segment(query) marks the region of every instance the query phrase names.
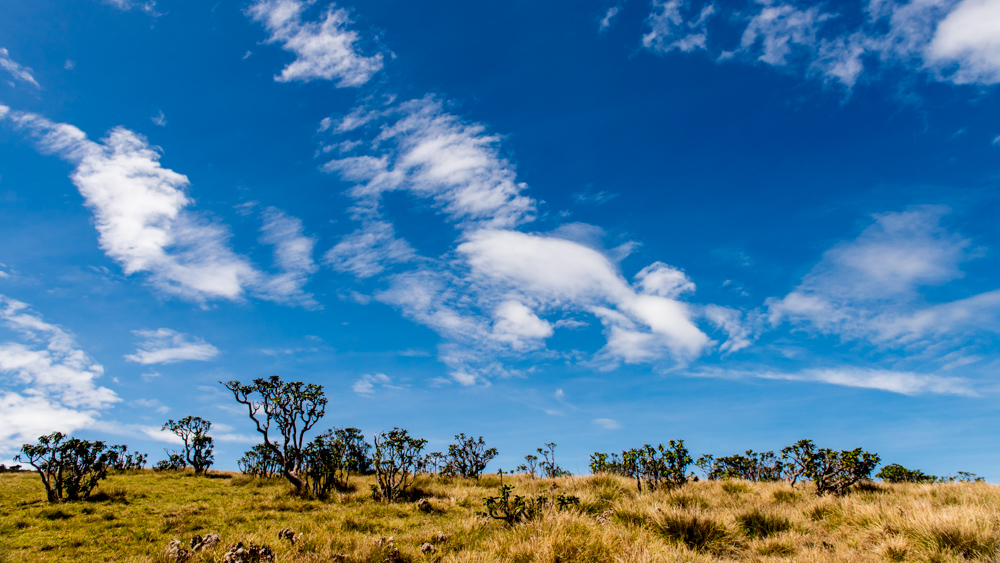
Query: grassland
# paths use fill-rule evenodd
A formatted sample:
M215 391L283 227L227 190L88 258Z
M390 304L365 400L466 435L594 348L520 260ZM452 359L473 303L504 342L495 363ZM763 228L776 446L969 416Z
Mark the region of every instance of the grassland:
M355 488L325 501L298 498L281 480L254 480L238 474L217 473L209 477L145 471L108 477L95 500L57 505L45 504L42 486L34 473L0 474L0 562L92 561L165 562L164 548L172 538L189 539L193 534L219 533L224 544L209 552L199 552L192 562L220 561L227 547L241 540L267 544L275 550L278 562L383 561L579 562L850 561L996 561L1000 550L1000 488L984 483L951 483L924 485L874 485L839 498L814 496L807 486L791 487L786 483L694 482L679 490L638 493L631 481L611 476L572 477L549 480L514 477L517 494L564 492L581 498L578 509L548 511L539 518L512 526L480 516L484 496L495 494L499 479L493 475L474 480L418 477L410 501L387 505L371 501L367 478L352 478ZM294 546L276 536L286 526L303 535ZM398 556L383 539L392 537ZM424 554L420 547L427 542L435 547ZM427 498L422 510L415 501Z

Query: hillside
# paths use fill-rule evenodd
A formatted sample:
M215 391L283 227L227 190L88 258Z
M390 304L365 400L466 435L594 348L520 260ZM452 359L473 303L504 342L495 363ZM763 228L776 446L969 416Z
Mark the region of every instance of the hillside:
M174 537L186 542L195 534L219 533L222 545L194 556L193 562L221 561L229 546L247 540L272 546L278 562L486 561L605 562L814 561L993 561L1000 545L1000 488L984 483L946 483L919 485L874 485L841 498L814 496L808 486L734 481L689 483L680 490L639 493L628 479L608 476L567 477L554 480L505 477L519 495L578 495L581 504L562 511L548 507L539 518L511 526L482 516L484 496L495 495L499 480L494 474L477 481L422 476L417 479L409 501L387 505L371 501L368 478L352 477L352 489L325 501L298 499L281 480L249 478L239 474L217 473L205 478L186 473L145 471L109 477L92 501L48 505L36 474L0 474L0 562L72 561L163 562L166 544ZM303 535L294 546L276 534L285 527Z

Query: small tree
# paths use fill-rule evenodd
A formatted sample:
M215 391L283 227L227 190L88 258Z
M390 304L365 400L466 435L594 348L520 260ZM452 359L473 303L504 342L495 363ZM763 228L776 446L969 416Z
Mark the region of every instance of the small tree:
M554 452L557 445L556 443L546 443L545 446L548 449L537 448L537 452L542 455L543 461L539 462L539 467L546 478L553 478L572 475L569 471L565 470L557 465Z
M422 466L424 471L436 474L441 470L444 461L446 457L443 452L432 452L425 455Z
M116 445L110 447L116 454L116 458L111 468L116 471L123 472L133 470L142 470L148 460L148 454L144 454L136 452L129 452L126 445Z
M409 436L406 430L397 427L390 431L377 434L374 438L375 451L373 457L373 463L377 479L378 486L372 486L373 497L384 502L391 502L402 496L408 487L413 482L421 457L420 453L427 441Z
M816 494L832 493L842 495L853 485L863 480L868 480L880 460L879 456L860 449L837 451L826 448L817 449L811 440L802 440L782 450L782 456L786 461L786 475L793 485L799 477L804 477L812 480L816 486Z
M529 454L524 457L526 463L518 466L516 469L520 472L529 475L532 479L536 478L538 457L534 455Z
M766 482L782 480L785 468L785 464L772 451L762 452L755 452L748 450L743 454L737 454L721 457L717 459L710 455L702 455L695 464L704 471L708 480L731 479L740 479L758 482Z
M466 477L479 478L489 461L498 455L497 448L487 448L481 435L477 441L471 437L466 437L463 432L455 436L457 443L449 445L446 464L444 470L445 474Z
M337 438L335 432L331 430L317 436L306 446L303 457L304 465L302 475L308 478L313 495L319 498L325 498L333 488L344 489L348 486L349 474L345 444Z
M72 438L65 440L66 435L60 432L55 432L49 435L41 436L37 444L24 444L15 459L19 461L25 459L39 473L45 489L48 502L57 503L67 500L86 500L100 481L106 478L108 470L117 462L118 456L116 449L109 448L101 441L89 441Z
M274 454L281 466L282 475L299 491L304 491L306 487L304 479L299 475L303 468L304 435L324 416L327 401L321 385L298 382L283 382L278 375L272 375L268 379L256 378L251 385L245 385L234 379L224 384L234 395L236 401L248 407L248 415L255 423L258 431L263 437L264 443Z
M203 473L214 463L213 449L214 443L212 438L207 434L212 425L210 421L197 417L188 416L178 421L169 420L163 425L162 430L168 430L181 438L184 444L183 456L187 464L193 467L196 475Z
M889 483L932 483L938 481L938 477L932 475L928 475L919 470L910 470L899 464L891 464L882 468L876 475L877 478Z
M178 471L187 467L187 463L183 454L163 449L166 455L166 459L161 460L156 463L153 469L157 471Z
M244 454L237 462L238 466L242 473L257 477L270 477L281 473L281 464L272 449L263 444L257 444L247 451Z
M337 441L343 445L344 455L344 462L349 471L359 474L371 474L372 468L370 453L371 445L365 441L363 433L360 429L352 427L334 429L334 433Z

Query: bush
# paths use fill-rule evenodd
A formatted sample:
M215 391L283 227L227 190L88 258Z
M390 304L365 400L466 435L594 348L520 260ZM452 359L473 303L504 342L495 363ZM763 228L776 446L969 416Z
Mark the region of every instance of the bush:
M171 470L175 471L183 469L187 467L187 464L185 458L182 454L171 452L165 449L164 451L167 455L167 459L158 461L153 468L156 471L166 471Z
M542 455L543 460L539 463L539 467L546 478L555 478L563 476L572 476L570 472L562 468L556 463L554 451L557 445L556 443L546 443L545 446L548 449L537 448L537 452Z
M178 421L169 420L163 425L162 430L168 430L182 439L184 446L183 454L185 462L194 468L196 475L203 473L214 463L213 450L213 439L207 434L213 424L209 421L198 417L188 416Z
M782 480L785 466L779 457L771 451L763 452L754 452L748 449L743 455L737 454L716 459L711 455L702 455L695 464L704 471L708 480L733 479L738 479L756 482L765 482Z
M316 437L306 447L303 456L303 474L308 480L314 495L323 498L334 488L341 490L348 489L349 477L351 471L359 472L370 467L370 462L367 458L367 453L370 447L364 440L359 429L352 428L330 430Z
M122 472L132 470L139 470L143 469L148 459L148 454L143 454L136 452L128 452L126 445L111 446L110 450L116 451L116 458L113 463L111 468L117 471Z
M422 459L420 453L427 441L409 436L406 430L397 427L390 431L377 434L374 440L375 448L373 463L378 485L372 487L373 497L384 502L391 502L401 497L413 482L417 470Z
M782 450L782 457L787 461L788 475L793 485L799 477L809 478L814 482L818 496L829 492L839 495L846 493L849 488L860 481L870 479L871 473L880 461L880 456L860 449L837 451L825 448L816 449L811 440L802 440Z
M106 478L108 470L117 462L119 447L109 448L101 441L94 442L72 438L65 440L66 435L60 432L56 432L49 435L41 436L37 444L24 444L14 460L21 461L23 455L29 464L39 473L45 489L48 502L57 503L67 500L71 501L88 499L100 481Z
M273 450L264 444L258 444L244 453L244 454L237 462L238 467L242 473L256 477L271 477L279 474L281 470L280 461L274 453Z
M497 456L498 452L496 448L486 449L482 435L476 440L461 433L455 436L457 443L449 445L446 463L444 469L444 474L478 479L490 460Z
M927 483L936 482L938 478L932 475L928 475L919 470L910 470L899 464L891 464L882 468L876 475L877 478L889 483Z

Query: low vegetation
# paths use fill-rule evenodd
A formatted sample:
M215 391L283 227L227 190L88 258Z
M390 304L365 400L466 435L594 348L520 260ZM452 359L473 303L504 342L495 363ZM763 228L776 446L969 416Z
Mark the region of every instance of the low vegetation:
M220 562L240 542L246 554L253 546L268 547L277 562L331 562L381 563L385 561L622 562L821 561L840 562L925 561L948 562L996 560L1000 543L1000 489L984 483L880 484L835 496L817 496L811 483L790 486L787 482L711 481L690 482L679 488L638 491L630 478L610 475L533 479L528 475L502 476L512 506L516 494L531 506L526 516L496 519L487 514L484 498L499 496L500 476L488 473L476 479L418 474L399 502L375 502L371 494L375 476L354 476L348 490L332 492L326 500L301 497L283 477L265 478L216 471L197 477L190 468L182 471L135 471L109 475L87 501L48 504L38 475L26 472L0 474L0 561L7 563L73 561L168 562L167 547L173 539L196 562ZM215 546L191 550L213 533L222 540ZM579 499L560 508L554 500L560 495Z
M321 385L289 382L274 376L245 385L235 380L226 384L265 440L239 459L240 474L207 470L213 464L211 422L192 416L163 426L180 437L185 449L145 471L146 455L54 433L24 446L19 457L36 471L0 467L0 563L69 560L178 563L328 562L391 563L426 561L578 562L815 561L1000 561L1000 490L965 471L943 479L891 463L871 479L880 457L861 448L837 451L802 440L780 451L692 459L682 439L591 457L591 476L573 477L555 462L556 443L547 443L512 473L483 474L488 463L499 454L482 438L457 434L447 453L422 451L427 442L400 428L375 434L370 445L358 428L331 428L306 442L306 433L322 419L327 402ZM689 469L701 468L702 478Z

